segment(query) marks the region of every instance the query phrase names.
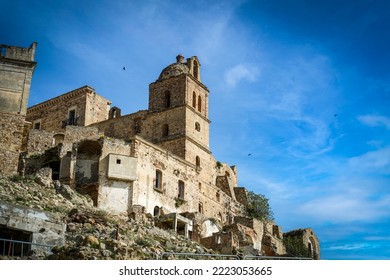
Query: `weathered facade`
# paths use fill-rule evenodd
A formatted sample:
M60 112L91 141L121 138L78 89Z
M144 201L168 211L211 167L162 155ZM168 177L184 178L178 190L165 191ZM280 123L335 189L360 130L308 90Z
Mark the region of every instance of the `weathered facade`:
M29 48L24 48L5 45L0 45L0 175L11 175L16 174L18 165L19 157L22 147L23 138L26 134L26 124L25 119L30 90L31 80L36 64L34 60L35 52L37 44L33 43Z
M88 86L82 87L28 108L26 119L31 125L24 143L19 168L20 173L32 173L43 167L48 167L52 169L53 178L68 184L81 193L90 195L95 206L112 213L127 214L135 220L145 214L153 215L160 226L170 228L209 247L216 248L223 252L235 253L238 249L270 255L282 255L286 253L280 228L272 223L266 223L245 217L246 190L238 186L237 167L218 162L212 155L209 145L209 134L208 103L209 91L200 78L200 63L197 57L191 57L185 61L183 56L178 55L175 62L164 69L156 81L149 85L149 108L122 117L120 107L110 107L111 102L96 93L94 89Z

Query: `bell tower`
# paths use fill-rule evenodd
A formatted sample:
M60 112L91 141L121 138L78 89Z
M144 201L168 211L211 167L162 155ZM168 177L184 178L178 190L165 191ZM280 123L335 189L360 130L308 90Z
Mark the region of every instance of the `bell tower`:
M161 146L171 152L195 164L201 160L202 154L210 154L209 145L209 128L210 122L208 118L208 100L209 92L206 86L200 80L201 66L197 57L193 56L185 60L183 56L179 54L176 58L176 62L163 69L158 79L149 86L149 119L153 128L151 141Z

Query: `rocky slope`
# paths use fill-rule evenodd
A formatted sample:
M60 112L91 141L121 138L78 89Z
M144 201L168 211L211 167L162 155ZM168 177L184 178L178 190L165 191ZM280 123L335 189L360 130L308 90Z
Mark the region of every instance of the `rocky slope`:
M65 245L54 247L50 255L34 252L26 258L33 259L102 259L106 260L117 259L153 259L165 252L208 254L215 253L211 250L206 249L197 243L180 236L173 232L163 230L155 227L153 217L146 217L146 222L141 224L131 220L126 216L114 216L93 207L91 200L75 192L68 186L62 184L58 181L52 181L47 171L43 170L34 177L22 177L0 178L0 199L14 204L26 206L33 209L37 209L60 214L66 224Z

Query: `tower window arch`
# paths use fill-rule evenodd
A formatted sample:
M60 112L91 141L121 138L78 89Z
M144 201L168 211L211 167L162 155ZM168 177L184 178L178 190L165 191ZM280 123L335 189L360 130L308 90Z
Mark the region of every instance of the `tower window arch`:
M198 156L196 156L196 161L195 159L196 163L196 166L199 167L200 167L200 157Z
M194 59L193 68L193 73L195 78L198 79L199 66L197 61L195 60Z
M185 190L184 186L184 182L180 180L179 179L178 186L178 198L180 199L184 199L184 190Z
M199 202L198 207L198 212L203 214L204 210L203 207L203 203L201 202Z
M202 108L202 100L201 96L198 96L198 111L201 112Z
M161 213L161 208L157 206L155 206L154 209L154 215L155 217L159 217Z
M170 108L171 106L171 93L168 91L165 92L164 102L165 108Z
M199 122L195 122L195 130L200 131L200 123Z
M165 137L169 135L169 126L168 124L164 124L162 130L162 136Z
M193 92L192 99L192 107L196 108L196 94L197 93Z

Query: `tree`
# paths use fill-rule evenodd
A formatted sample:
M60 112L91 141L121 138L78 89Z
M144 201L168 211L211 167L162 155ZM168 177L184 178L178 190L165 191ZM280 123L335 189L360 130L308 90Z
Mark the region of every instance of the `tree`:
M311 253L308 247L304 245L302 238L301 238L297 236L285 236L283 239L284 244L286 248L286 252L291 255L295 257L300 257L311 258Z
M270 200L263 195L259 194L255 194L255 193L251 191L247 193L247 197L246 214L250 217L251 217L264 221L272 221L274 220L273 213L271 209L268 201Z

